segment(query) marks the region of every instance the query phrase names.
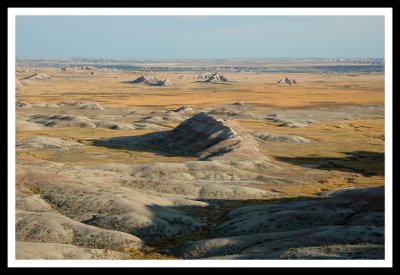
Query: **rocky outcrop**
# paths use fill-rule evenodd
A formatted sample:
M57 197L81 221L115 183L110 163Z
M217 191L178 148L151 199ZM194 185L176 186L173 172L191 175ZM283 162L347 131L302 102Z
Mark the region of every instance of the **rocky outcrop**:
M231 116L248 117L254 117L256 116L252 113L248 111L241 110L237 110L230 108L224 107L220 107L207 112L210 114L218 114ZM237 106L236 104L235 106Z
M279 115L274 113L270 114L267 114L265 118L267 120L272 122L279 123L278 126L284 127L295 128L299 128L304 127L312 123L314 123L313 122L309 120L305 120L291 119L284 116Z
M183 155L193 155L197 156L201 159L206 159L231 154L237 157L250 157L258 154L258 150L256 142L242 130L239 124L231 120L220 120L206 113L201 112L182 123L172 130L167 133L165 138L160 142L162 147ZM240 136L239 133L243 133L245 137Z
M297 84L297 81L294 79L290 79L286 77L282 79L277 82L277 83L281 84L290 85Z
M199 76L198 79L205 79L201 82L215 83L219 83L232 82L230 79L218 73L214 73L212 74L207 74Z
M65 101L63 102L59 102L58 105L61 106L66 106L73 107L78 109L95 110L104 110L104 107L97 103L92 101L75 101L69 102Z
M216 239L203 240L188 244L184 254L185 258L202 258L224 256L230 259L306 259L347 259L362 258L366 259L383 258L384 238L384 186L370 188L350 188L326 193L327 198L318 200L300 199L283 202L237 208L228 213L228 220L216 227L213 234L221 237ZM336 253L343 250L348 253Z
M231 128L226 126L222 120L218 120L212 116L202 112L183 122L169 133L167 142L165 142L165 146L169 147L174 150L177 150L184 154L195 154L202 158L205 158L214 155L220 155L228 152L234 149L234 147L238 146L243 139Z
M16 72L19 73L24 73L31 72L30 68L29 67L21 66L17 66L16 68Z
M268 133L253 133L254 136L259 139L268 142L272 142L291 143L305 144L311 142L310 140L300 136L294 135L284 135Z
M81 69L84 70L97 70L97 68L93 66L81 66Z
M132 81L131 81L127 83L136 84L142 83L146 81L146 77L145 76L141 76L136 79Z
M231 119L219 120L203 111L184 121L175 128L169 131L149 133L141 136L124 137L116 137L104 140L96 141L95 145L119 148L130 148L135 149L137 148L161 151L168 154L184 156L195 156L202 160L211 159L222 156L242 159L246 159L256 157L262 159L267 159L258 149L258 142L236 122ZM152 124L158 121L153 121L156 117L151 117ZM151 121L146 119L147 122Z
M19 150L29 150L46 148L47 149L55 149L66 150L77 147L81 147L83 145L81 144L76 142L64 140L59 138L48 137L40 136L32 136L17 141L16 144L16 149Z
M94 121L86 117L73 115L63 114L57 114L55 115L35 115L30 118L33 122L41 124L48 127L69 127L90 128L96 128L96 125L92 122Z
M83 247L94 248L103 248L119 250L125 250L141 248L143 244L142 240L135 236L125 233L113 230L106 230L81 223L55 212L31 212L20 210L16 210L16 240L19 241L29 242L30 241L44 243L53 243L70 244Z
M182 115L189 115L194 114L194 110L191 107L187 106L183 106L177 109L173 110L166 111L168 112L166 113L176 113Z
M52 103L41 102L37 103L34 103L33 102L32 107L39 108L57 108L61 107L57 104L59 103Z
M94 249L86 248L68 244L52 243L23 242L18 241L16 243L16 259L25 259L30 260L34 259L43 260L64 260L68 259L75 260L114 260L116 259L121 260L125 260L131 259L129 253L125 252L114 251L107 249Z
M136 79L132 81L125 82L125 83L136 84L141 84L149 86L168 86L175 85L171 83L168 78L164 80L160 80L159 78L155 77L150 77L150 78L143 76L141 76Z
M33 74L33 75L23 78L23 80L40 80L51 79L51 77L47 74Z
M31 109L32 107L33 106L29 103L24 101L17 101L16 104L16 108L23 109Z

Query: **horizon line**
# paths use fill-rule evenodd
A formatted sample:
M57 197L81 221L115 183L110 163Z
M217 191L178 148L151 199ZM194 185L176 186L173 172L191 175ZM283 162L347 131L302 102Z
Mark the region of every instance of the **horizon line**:
M117 58L111 57L62 57L34 56L16 56L15 59L21 59L25 58L30 59L45 59L43 58L50 59L84 59L105 60L109 59L120 60L186 60L191 59L202 60L219 59L223 60L236 59L245 59L249 60L254 59L386 59L383 57L190 57L182 58L184 57L176 58L172 58L164 57L160 58L154 57L125 57L121 58L121 57Z

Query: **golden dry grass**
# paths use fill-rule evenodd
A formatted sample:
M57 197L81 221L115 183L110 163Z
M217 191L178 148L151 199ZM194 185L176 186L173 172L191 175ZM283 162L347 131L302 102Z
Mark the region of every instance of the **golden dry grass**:
M43 69L42 71L52 76L52 80L38 81L19 80L26 88L17 92L17 99L32 102L57 102L63 100L90 100L98 102L106 106L126 107L141 106L171 108L183 105L202 106L214 106L237 101L267 106L290 108L342 104L370 105L383 104L384 100L384 75L337 76L327 77L322 75L310 74L292 74L288 77L298 80L301 85L291 86L283 86L276 83L279 79L289 75L261 73L226 74L227 76L237 82L230 84L218 84L200 83L192 78L198 74L188 73L161 73L156 75L161 79L168 78L177 86L159 87L153 87L124 83L124 81L131 81L143 74L139 73L104 71L99 71L97 75L91 77L90 72L77 69L65 72L53 69ZM17 73L18 80L31 74L29 73ZM186 79L179 79L184 74Z
M165 156L151 152L145 151L135 151L127 149L115 149L98 146L91 146L92 140L100 139L99 140L117 136L132 136L145 134L152 131L146 130L114 130L98 128L93 129L83 128L49 128L49 129L38 131L18 131L16 135L17 140L23 138L31 136L42 136L62 138L84 143L86 146L65 151L50 151L38 149L37 150L21 151L16 152L18 157L27 156L73 165L93 165L101 163L116 163L133 164L159 162L178 162L196 159L192 157L187 157Z
M211 107L239 101L251 104L270 107L304 109L310 107L352 105L384 105L384 75L336 76L327 76L312 74L229 73L225 75L236 82L228 84L215 84L199 83L193 78L201 73L158 73L153 75L161 79L168 78L176 86L160 87L152 87L123 83L138 78L143 73L106 71L98 71L97 75L91 76L89 71L74 69L64 72L54 69L41 69L37 71L51 75L53 79L32 81L18 80L24 87L17 90L17 99L32 103L41 102L55 102L73 100L86 100L95 101L106 107L144 107L154 110L166 110L188 104L196 108ZM366 160L345 163L355 169L377 172L375 176L361 174L339 169L326 170L325 176L311 175L314 170L299 165L316 163L328 158L347 159L349 153L362 151L380 153L384 153L384 119L363 119L347 121L332 121L311 125L304 128L293 128L279 127L275 124L259 120L237 118L246 129L277 134L287 134L298 135L312 140L312 144L260 143L260 148L275 163L284 168L287 177L293 178L306 174L309 178L306 184L278 185L273 188L290 196L313 194L325 189L336 189L348 186L362 186L379 185L383 183L382 167ZM40 131L29 131L17 132L17 139L33 135L38 135L65 138L83 142L88 145L84 148L74 149L67 152L55 152L36 150L25 152L18 152L17 156L29 156L76 165L91 165L103 162L125 163L129 164L159 162L178 162L194 159L187 157L171 157L144 151L137 151L90 146L90 139L101 139L116 136L142 135L151 131L144 130L131 130L85 129L75 128L61 129L53 128ZM285 76L298 81L300 85L284 86L275 83ZM17 80L33 73L16 73ZM178 123L164 122L164 126L175 127ZM282 176L281 172L268 171L273 175ZM75 114L85 115L85 111L75 110ZM42 110L46 113L53 110Z

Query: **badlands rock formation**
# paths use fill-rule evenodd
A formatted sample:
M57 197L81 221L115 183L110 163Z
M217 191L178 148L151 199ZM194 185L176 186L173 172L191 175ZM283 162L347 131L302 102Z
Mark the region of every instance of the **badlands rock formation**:
M282 135L267 133L253 133L254 136L259 139L265 141L270 142L274 142L293 143L308 143L312 142L310 140L300 136L292 135Z
M88 260L101 260L105 259L114 260L127 260L132 258L129 253L120 252L104 249L99 249L85 248L73 245L68 244L52 243L46 243L28 242L16 241L16 258L30 260L34 259L43 260L75 260L79 259Z
M192 115L194 114L194 110L191 107L187 106L183 106L177 109L173 110L166 111L168 112L166 113L176 113L182 115Z
M233 82L230 79L218 73L206 73L208 74L200 75L196 78L198 79L202 82L213 83L220 83Z
M147 148L156 149L168 154L187 156L195 156L201 159L209 159L219 157L229 158L230 157L247 159L257 157L265 160L265 156L260 153L258 147L258 142L236 122L230 119L224 120L220 120L204 112L201 112L186 120L172 130L168 131L151 133L142 136L128 137L118 137L105 140L96 141L96 145L121 148Z
M96 125L92 122L94 121L86 117L73 115L64 114L48 115L43 115L39 114L37 115L33 115L30 120L36 123L41 124L47 127L68 127L91 128L96 128Z
M284 116L276 114L277 113L273 113L271 114L267 114L265 118L267 120L273 122L278 123L278 126L293 128L299 128L304 127L312 123L313 123L313 121L307 120L301 120L288 118Z
M23 101L16 101L16 108L23 109L28 109L32 108L32 105L30 103Z
M57 103L60 106L66 106L73 107L78 109L95 110L104 110L104 107L97 103L92 101L72 101L70 102L65 101Z
M49 127L61 128L66 127L89 128L104 128L116 130L131 130L136 128L134 125L127 123L115 121L108 119L102 119L90 118L81 116L65 114L47 115L39 114L31 116L28 122L32 123L40 124Z
M384 254L384 187L366 188L348 189L327 193L328 198L317 200L304 200L300 199L267 205L249 206L235 209L228 214L228 220L214 228L215 234L221 236L220 238L198 241L188 245L184 253L185 258L202 258L215 257L231 259L296 259L300 258L317 259L373 258L382 258Z
M47 74L33 74L33 75L23 78L23 80L37 80L52 79L50 78L52 77Z
M61 107L57 104L59 103L52 103L41 102L37 103L34 103L33 102L32 107L41 108L57 108Z
M286 85L290 85L290 86L294 84L297 84L297 81L294 79L290 79L286 77L282 79L277 82L277 83Z
M93 66L81 66L81 69L84 70L97 70L97 68Z
M30 241L48 243L59 243L70 244L92 248L105 248L118 250L141 247L142 243L137 237L170 236L199 229L203 224L195 217L190 217L174 207L181 205L208 205L204 203L198 202L174 195L164 195L160 193L150 192L127 186L124 182L132 182L132 178L127 173L81 168L48 161L44 162L36 159L20 160L17 172L17 212L17 241Z
M149 77L141 76L136 79L135 80L126 82L126 83L135 84L143 84L149 86L168 86L175 85L171 83L168 78L164 80L162 80L156 77Z
M242 141L242 139L235 131L210 117L205 116L204 113L201 113L186 121L170 132L168 136L169 140L163 144L171 150L177 150L182 154L190 154L197 155L201 158L205 158L214 155L220 155L230 151Z
M21 140L16 141L16 149L19 150L23 150L40 149L44 148L49 149L58 149L65 150L70 149L76 147L80 147L83 145L81 144L76 142L68 141L58 138L46 137L36 136L32 136Z
M100 70L97 76L91 76L92 70L81 70L79 66L70 65L72 69L68 72L60 71L60 67L40 69L17 74L17 92L15 151L15 223L16 258L22 259L155 259L158 255L182 259L347 259L358 258L367 259L384 258L384 203L383 188L359 188L384 184L384 106L326 104L326 99L336 101L336 95L363 95L362 90L372 96L371 90L383 91L377 80L384 76L373 75L373 83L364 76L343 91L350 78L333 78L323 90L320 77L306 76L308 93L302 93L299 88L267 82L264 73L231 74L241 85L230 85L226 77L213 73L196 80L193 76L198 72L213 68L228 71L218 65L189 71L166 72L165 76L180 83L178 88L157 87L161 80L148 73L137 85L121 83L141 76L132 72ZM53 80L20 80L34 73L45 72L53 76ZM294 97L298 97L299 108L292 106ZM334 82L336 86L335 95L329 92ZM350 186L358 188L329 192ZM353 96L351 100L358 101L363 98Z
M255 115L251 112L243 110L239 110L231 108L225 107L219 107L217 108L212 110L207 113L212 114L219 114L231 116L248 117L255 117ZM241 106L239 105L235 104L234 106Z

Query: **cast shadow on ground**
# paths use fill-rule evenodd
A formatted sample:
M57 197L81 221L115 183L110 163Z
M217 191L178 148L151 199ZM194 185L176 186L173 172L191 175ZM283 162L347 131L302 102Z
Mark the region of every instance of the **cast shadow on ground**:
M323 259L384 258L384 186L370 188L352 189L324 198L298 198L266 200L206 200L212 207L190 206L170 206L148 205L148 209L152 214L152 222L149 226L129 232L143 239L147 245L156 249L159 253L179 258L198 258L229 255L234 255L234 259L278 259L282 256L293 255L305 258ZM215 238L223 238L223 242L209 243L213 248L207 252L200 250L189 250L194 242ZM319 247L323 248L329 245L340 245L346 250L335 253L328 250L310 255L306 253L314 253L313 247ZM98 220L102 219L101 215L82 222L94 226L99 226ZM197 221L204 222L200 227L193 226ZM300 248L300 253L295 250ZM195 218L195 222L190 221ZM232 214L233 209L236 213ZM305 250L310 252L301 252Z
M276 159L280 161L307 167L308 166L316 169L327 170L334 170L348 172L353 172L361 174L364 176L384 176L384 153L380 152L364 151L354 151L352 152L343 152L347 156L342 158L322 157L276 157Z
M168 137L169 131L158 131L154 132L135 136L129 136L113 137L105 139L94 140L92 143L93 146L107 147L108 148L129 150L141 152L150 152L160 156L173 157L194 157L194 154L182 154L182 152L177 152L177 150L174 150L163 145Z

